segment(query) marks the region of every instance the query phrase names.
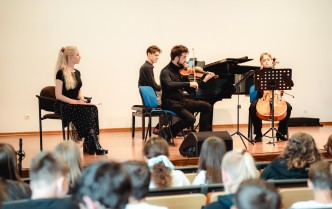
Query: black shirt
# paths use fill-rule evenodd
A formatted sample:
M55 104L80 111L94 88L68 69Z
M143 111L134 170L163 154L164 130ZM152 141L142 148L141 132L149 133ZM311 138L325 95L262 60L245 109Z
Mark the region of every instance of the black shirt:
M183 90L188 91L186 92L190 93L196 90L194 88L190 88L190 83L188 77L184 76L183 76L179 73L180 67L176 65L172 62L171 61L168 65L163 68L160 74L160 81L162 88L162 100L163 102L167 100L172 100L180 102L183 102L184 98ZM206 83L202 81L198 81L198 86L204 88L205 84Z
M150 62L146 61L141 67L140 69L138 85L139 87L142 86L150 86L156 91L161 91L161 86L159 85L155 82L154 73L153 69L154 67Z
M58 71L56 75L56 79L61 80L63 83L62 90L62 94L67 97L73 99L78 99L78 96L80 89L82 86L81 76L80 71L79 71L75 69L74 75L76 79L77 83L76 87L73 89L67 90L65 86L65 80L63 75L63 71L61 70Z

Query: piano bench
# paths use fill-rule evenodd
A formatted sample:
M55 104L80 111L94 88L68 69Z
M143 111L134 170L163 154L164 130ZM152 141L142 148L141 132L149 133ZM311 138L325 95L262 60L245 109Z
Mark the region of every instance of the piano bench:
M147 107L143 105L133 105L131 109L133 110L132 115L132 136L134 139L135 135L135 117L137 116L142 118L142 137L143 141L145 137L145 118L148 117L149 119L148 127L147 131L148 131L150 138L151 136L151 126L150 109ZM159 117L157 116L152 116L155 117Z

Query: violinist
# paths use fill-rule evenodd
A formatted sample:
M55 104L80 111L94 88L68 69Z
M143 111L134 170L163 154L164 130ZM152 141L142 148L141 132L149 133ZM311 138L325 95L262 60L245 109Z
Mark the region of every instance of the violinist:
M190 82L187 76L181 76L180 72L184 67L189 52L188 48L182 45L177 45L172 48L170 55L171 55L171 59L170 63L163 68L160 74L160 82L162 89L162 108L164 109L173 111L179 116L180 120L171 126L172 135L175 136L184 128L192 126L195 122L196 118L194 117L193 112L200 112L199 131L212 131L212 124L209 123L212 112L212 107L209 103L202 101L196 101L192 99L185 98L183 91L184 90L190 93L200 88L204 88L206 82L215 76L213 73L208 73L202 77L201 81L194 81ZM167 140L170 140L170 134L165 127L161 132L163 137Z
M263 136L261 131L262 127L262 120L257 116L256 111L256 107L258 102L260 98L262 98L264 92L260 91L258 91L257 98L251 104L249 108L249 112L254 128L254 134L256 134L255 138L254 139L255 142L261 142ZM277 135L276 133L277 141L282 140L282 141L286 141L288 139L284 136L288 134L288 123L291 113L292 107L287 101L286 103L287 107L286 116L285 118L279 121L279 125ZM274 67L277 63L275 59L268 53L262 53L260 57L261 69L264 68L274 68ZM281 96L282 96L283 92L284 91L274 91Z

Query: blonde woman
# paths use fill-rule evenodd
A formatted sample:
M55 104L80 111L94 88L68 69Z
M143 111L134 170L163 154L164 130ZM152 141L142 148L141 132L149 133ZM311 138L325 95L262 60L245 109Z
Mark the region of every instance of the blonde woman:
M71 193L73 188L81 174L82 168L82 160L79 149L78 145L75 142L71 141L63 141L56 146L54 152L56 155L61 157L65 160L68 165L70 169L69 174L69 193Z
M258 100L263 97L264 93L263 91L258 91L257 97L256 98L251 104L249 108L249 112L254 128L254 134L256 134L255 138L254 139L255 142L262 142L262 120L257 116L256 112L256 108ZM287 114L285 118L279 121L279 123L278 132L276 133L277 141L281 140L282 141L287 141L287 139L285 136L288 132L288 122L291 114L292 108L292 106L287 102L286 101L287 109ZM275 58L273 58L271 54L270 54L266 52L261 54L260 58L261 68L274 68L277 63ZM293 87L294 84L293 81L290 81ZM282 96L283 92L280 92L281 97Z
M55 87L55 91L56 99L60 100L55 105L55 112L60 114L60 101L62 104L62 113L65 120L74 124L80 139L84 138L83 152L89 154L105 155L109 151L102 148L98 141L99 128L98 111L97 107L93 104L89 103L84 97L81 89L82 85L81 74L75 67L75 65L80 63L81 56L77 47L75 46L67 46L62 48L59 51L57 63L55 69L56 74Z
M251 154L245 151L233 150L226 153L223 158L222 163L221 170L222 174L222 178L226 195L219 196L218 201L210 204L205 207L205 209L224 208L222 209L229 208L233 205L233 201L234 195L237 191L241 183L242 182L249 179L258 179L259 175L259 171L256 168L255 162Z

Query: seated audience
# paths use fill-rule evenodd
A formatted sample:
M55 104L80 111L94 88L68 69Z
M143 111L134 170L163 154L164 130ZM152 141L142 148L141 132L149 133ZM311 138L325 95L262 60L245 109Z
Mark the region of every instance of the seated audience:
M332 168L330 162L326 161L318 161L310 166L308 183L308 187L312 189L314 193L314 200L297 202L292 205L291 208L332 208Z
M65 160L69 167L70 168L69 173L69 194L73 193L72 192L72 189L76 183L78 179L81 174L82 168L82 159L81 157L79 148L77 144L72 141L63 141L56 146L54 152L56 155L60 156Z
M4 197L3 201L7 201L23 199L27 199L31 197L31 190L28 184L27 184L23 182L18 174L17 169L17 156L15 151L13 147L9 144L4 143L0 143L0 182L3 186Z
M149 188L165 188L170 187L189 186L190 182L183 172L179 170L174 170L174 166L168 158L169 154L168 145L164 139L160 138L152 138L145 143L143 150L143 154L146 161L151 172L151 180Z
M237 191L241 182L245 180L251 179L255 179L259 177L259 172L256 168L255 162L253 158L250 153L246 152L245 150L241 151L232 150L226 153L222 161L222 167L221 165L223 183L225 192L226 195L222 195L218 197L218 201L209 204L203 208L208 209L230 209L233 204L234 195Z
M135 161L128 161L124 162L123 167L127 172L129 176L131 181L132 189L131 194L129 198L129 203L127 204L126 209L167 209L166 207L149 204L150 203L145 202L145 198L148 194L151 175L148 167L145 162Z
M241 183L239 188L235 196L235 206L232 207L232 209L279 209L281 205L281 198L277 190L270 184L263 180L255 179L250 179L252 180L247 180Z
M68 191L68 181L69 167L62 158L58 158L55 154L48 152L41 152L32 159L30 171L30 184L32 191L32 195L31 200L25 201L20 201L12 202L9 204L3 204L3 209L59 209L57 208L66 209L74 209L79 207L68 198L64 198Z
M324 146L324 148L327 152L330 158L331 156L332 158L332 135L330 135L327 142Z
M206 139L203 144L201 150L199 158L198 173L195 178L192 184L194 185L207 184L218 183L222 183L221 164L223 157L226 152L226 148L224 143L222 139L213 136Z
M277 158L270 163L267 167L265 167L261 175L261 179L293 179L308 178L308 171L311 164L318 161L322 158L319 153L314 140L312 136L306 133L299 132L292 135L287 144L282 156Z
M100 161L95 163L84 169L73 191L73 196L75 200L79 202L81 209L124 209L128 201L130 194L131 190L131 186L130 177L120 164L116 162L104 161Z

